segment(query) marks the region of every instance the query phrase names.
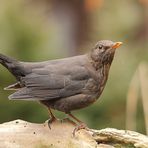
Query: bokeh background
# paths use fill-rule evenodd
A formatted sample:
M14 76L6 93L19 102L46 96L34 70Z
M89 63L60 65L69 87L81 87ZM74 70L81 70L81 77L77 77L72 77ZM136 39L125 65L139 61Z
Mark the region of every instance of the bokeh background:
M148 61L148 0L126 0L122 1L116 0L37 0L0 0L0 53L2 53L23 61L40 61L66 57L84 53L90 50L98 40L107 39L115 41L121 41L124 43L122 47L117 50L110 72L108 81L103 93L97 102L89 107L74 112L75 115L86 123L87 123L89 127L99 129L107 127L112 127L122 129L128 128L146 134L146 124L145 122L148 117L144 113L142 97L138 88L138 99L133 99L129 101L130 97L127 97L130 91L129 87L137 69L142 61ZM10 101L6 98L13 92L3 90L4 87L15 82L14 78L4 67L0 66L0 123L18 119L22 119L32 122L41 123L47 120L49 116L47 110L37 102L27 101ZM128 114L133 112L133 120L128 123L132 125L126 125ZM65 114L55 111L56 116L60 118L64 118ZM128 106L131 106L127 110L127 101L131 103ZM136 109L130 110L136 103Z

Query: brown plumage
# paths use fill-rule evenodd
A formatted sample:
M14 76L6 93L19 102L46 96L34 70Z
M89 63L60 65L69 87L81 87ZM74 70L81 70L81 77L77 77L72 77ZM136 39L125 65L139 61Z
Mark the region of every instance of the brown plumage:
M15 84L11 85L4 89L13 89L17 91L8 97L11 100L33 100L38 101L45 105L49 108L51 115L52 119L55 119L51 112L50 108L58 110L66 113L79 122L79 120L74 117L71 113L72 110L80 109L85 107L91 104L97 100L101 94L105 86L108 76L109 71L112 61L114 57L115 49L121 45L121 42L116 42L116 43L107 40L103 40L98 42L92 49L89 53L82 55L61 59L45 61L43 62L21 62L0 54L0 63L8 69L16 78L18 82Z

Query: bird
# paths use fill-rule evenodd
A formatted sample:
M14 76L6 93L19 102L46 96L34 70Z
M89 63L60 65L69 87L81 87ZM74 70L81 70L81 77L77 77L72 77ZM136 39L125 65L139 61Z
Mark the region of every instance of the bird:
M40 62L27 62L19 61L15 59L2 54L0 54L0 62L16 79L16 83L15 83L3 89L8 90L15 90L15 92L8 97L11 100L29 100L37 101L44 105L48 108L50 115L50 121L52 122L56 120L56 118L51 109L56 110L63 112L79 124L78 129L83 126L83 122L76 117L71 113L72 111L84 108L94 103L99 98L103 91L108 78L110 67L114 58L115 52L118 47L123 43L121 42L115 42L108 40L101 40L96 43L88 53L71 57L60 59L51 60Z

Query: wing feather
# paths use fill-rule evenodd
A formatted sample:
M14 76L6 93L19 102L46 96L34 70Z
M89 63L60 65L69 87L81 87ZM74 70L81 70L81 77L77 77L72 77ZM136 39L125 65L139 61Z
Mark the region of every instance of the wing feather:
M25 87L20 89L9 97L11 99L23 99L30 100L30 98L35 98L32 100L50 100L60 98L62 98L78 94L80 94L85 87L85 86L87 82L90 77L89 73L85 67L81 65L75 65L75 67L73 67L61 68L54 65L52 66L50 65L49 64L47 69L47 67L38 68L32 69L32 73L29 74L24 77L21 78L21 81ZM49 67L53 67L51 68L49 68Z

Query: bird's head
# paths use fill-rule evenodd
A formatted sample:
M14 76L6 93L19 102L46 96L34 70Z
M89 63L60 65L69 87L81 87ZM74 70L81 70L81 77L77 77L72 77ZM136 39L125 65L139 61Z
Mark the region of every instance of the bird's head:
M122 43L123 42L113 42L109 40L102 40L98 42L92 50L91 53L91 57L96 63L98 60L99 64L101 62L103 64L111 64L112 60L113 60L114 54L116 50Z

